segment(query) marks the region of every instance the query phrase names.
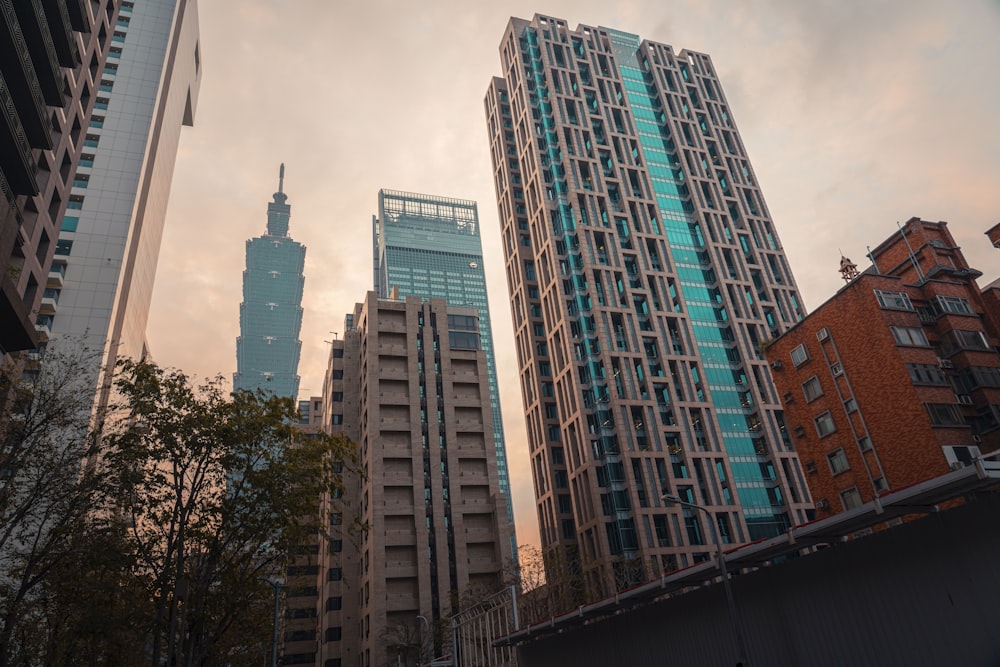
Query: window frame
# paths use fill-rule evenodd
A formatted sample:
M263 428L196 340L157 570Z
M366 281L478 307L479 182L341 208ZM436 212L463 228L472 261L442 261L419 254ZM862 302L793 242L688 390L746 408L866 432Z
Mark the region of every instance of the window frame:
M877 301L882 309L905 311L913 312L915 310L907 293L903 292L875 289L874 291Z
M829 436L837 431L836 424L830 410L826 410L818 415L813 420L819 438L823 438ZM828 420L831 427L829 431L824 432L820 425L822 423L826 423Z
M890 326L890 329L897 346L916 347L930 347L930 343L922 327ZM922 342L916 340L915 332L919 333L919 336ZM905 334L905 340L903 335L900 334Z
M790 358L793 364L793 366L798 367L809 361L810 357L808 348L805 343L801 343L790 351ZM797 353L801 353L801 358L797 361Z
M846 452L843 447L840 447L826 454L827 462L832 475L836 476L852 469L849 460L847 459Z
M804 382L801 385L804 397L807 403L811 403L824 395L823 389L817 375L813 375ZM810 395L810 387L815 387L818 392Z

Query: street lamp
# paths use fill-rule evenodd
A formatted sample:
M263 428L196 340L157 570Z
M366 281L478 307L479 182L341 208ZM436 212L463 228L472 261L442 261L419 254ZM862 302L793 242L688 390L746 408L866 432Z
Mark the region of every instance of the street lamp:
M281 581L276 582L269 579L260 579L273 589L274 598L273 621L271 667L277 667L278 663L277 659L278 639L280 591L285 587Z
M421 615L418 615L417 618L422 621L425 629L424 635L421 639L420 644L420 665L424 665L425 645L426 642L429 637L429 624L427 618Z
M715 518L708 509L699 505L683 500L675 494L666 493L660 498L668 503L674 503L690 509L704 512L707 518L712 537L717 549L717 558L727 600L728 607L737 645L737 667L750 667L746 649L740 626L735 602L730 583L721 541L718 536L715 526Z

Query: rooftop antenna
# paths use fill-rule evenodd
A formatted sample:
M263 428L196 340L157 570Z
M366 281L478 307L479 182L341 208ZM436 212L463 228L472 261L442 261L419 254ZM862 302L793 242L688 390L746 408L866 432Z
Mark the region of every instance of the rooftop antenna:
M281 163L279 170L279 185L278 192L283 194L283 186L284 172L285 168L284 163Z
M910 243L906 235L904 227L897 221L897 225L908 249L909 257L920 280L922 283L926 280L925 276L920 266Z
M882 275L878 267L871 249L870 246L866 246L867 251L868 251L867 255L870 260L871 261L877 275Z

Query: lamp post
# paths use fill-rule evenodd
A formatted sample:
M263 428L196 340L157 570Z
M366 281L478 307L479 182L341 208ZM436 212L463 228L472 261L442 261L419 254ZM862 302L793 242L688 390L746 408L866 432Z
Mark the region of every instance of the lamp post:
M420 665L424 665L425 645L426 641L429 636L429 623L426 617L419 615L416 617L421 620L423 623L425 630L424 634L420 642Z
M271 663L272 667L277 667L278 663L277 659L278 639L280 593L284 587L281 581L276 582L269 579L261 579L272 588L274 595L273 624L271 655Z
M666 493L660 498L668 503L674 503L690 509L704 512L707 518L712 537L717 549L717 557L732 625L737 645L737 667L750 667L744 640L739 622L738 615L726 565L721 542L718 536L715 526L715 518L708 509L699 505L685 501L675 494Z

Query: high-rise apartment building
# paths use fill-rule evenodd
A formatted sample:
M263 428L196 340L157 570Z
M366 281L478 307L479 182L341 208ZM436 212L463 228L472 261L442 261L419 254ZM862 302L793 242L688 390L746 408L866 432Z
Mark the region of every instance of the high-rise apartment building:
M499 589L512 558L504 494L500 492L486 357L476 309L410 296L400 300L382 300L372 291L346 320L343 340L334 340L324 390L324 427L343 433L358 443L364 478L352 480L353 509L367 528L354 543L345 533L336 565L329 570L330 585L319 631L331 640L322 648L327 659L368 667L390 664L426 664L450 650L450 615L479 595ZM333 516L332 525L346 527L351 517Z
M778 534L809 517L810 499L760 347L804 316L798 292L711 58L608 28L580 26L573 31L564 20L538 15L531 20L511 18L499 48L504 74L490 83L485 102L543 547L560 547L581 565L591 597L710 557L712 533L699 513L663 504L660 494L671 493L707 508L723 541L734 544Z
M477 204L472 201L386 190L380 190L378 198L378 214L373 217L374 271L375 292L382 298L389 298L394 291L401 297L440 298L453 305L475 307L479 314L481 347L486 354L496 453L501 492L505 495L508 519L512 524L513 513L488 301Z
M291 206L286 203L287 195L283 192L284 164L279 169L279 187L267 209L267 229L263 236L248 240L246 246L246 269L243 275L243 301L240 305L240 336L237 340L237 371L234 375L234 390L264 391L297 399L300 378L297 373L301 347L300 335L302 319L301 303L304 285L303 271L306 248L288 235Z
M44 321L36 326L36 316L45 291L62 286L64 268L57 266L50 271L61 221L87 140L86 133L109 51L114 45L118 7L109 0L86 2L75 0L54 0L45 3L4 0L0 5L0 101L6 111L0 121L0 263L0 362L11 352L37 347L51 333Z
M36 323L55 337L70 335L85 342L95 351L103 351L102 373L110 374L118 358L143 358L147 353L146 328L167 207L182 125L192 125L200 81L199 29L196 2L189 0L146 0L121 3L110 33L106 63L95 73L94 112L80 139L83 152L68 194L67 210L62 219L51 273L59 276L45 291ZM106 405L110 388L96 379L97 405Z
M1000 308L997 301L985 297L975 281L983 274L969 265L944 222L927 222L914 217L870 253L874 265L859 275L848 274L849 284L767 347L766 351L794 443L805 468L806 477L820 517L852 509L886 493L947 473L951 469L972 464L977 456L1000 449Z

